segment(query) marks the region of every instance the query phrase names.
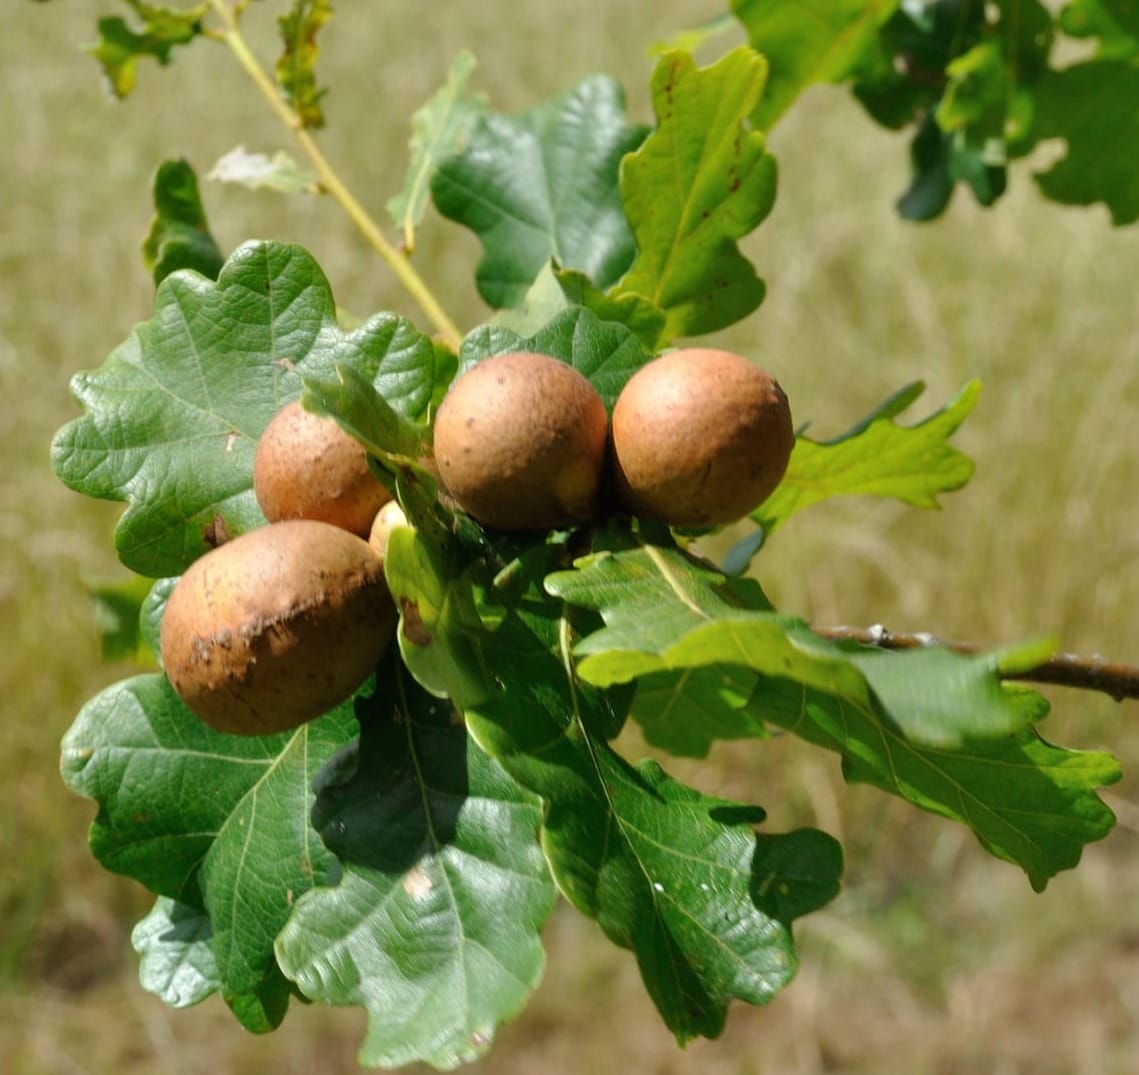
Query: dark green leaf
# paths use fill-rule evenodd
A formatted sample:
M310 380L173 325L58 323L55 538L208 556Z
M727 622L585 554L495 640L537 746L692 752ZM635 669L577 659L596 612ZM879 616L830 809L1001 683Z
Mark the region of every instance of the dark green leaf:
M1130 59L1139 54L1139 7L1131 0L1073 0L1060 11L1059 22L1064 33L1077 38L1099 38L1099 58Z
M666 318L653 350L676 337L698 335L726 327L751 313L763 300L764 286L736 242L754 230L770 211L775 195L776 171L774 158L766 152L763 134L747 128L747 118L762 91L766 70L764 58L742 47L702 70L687 53L671 52L660 59L653 73L652 94L658 125L641 148L627 158L621 168L621 195L637 244L636 260L610 293L615 300L637 295L639 302L662 311Z
M170 594L178 580L175 576L155 581L142 603L139 613L141 639L151 653L157 656L161 651L160 639L161 621Z
M539 800L523 791L473 743L449 702L429 696L392 665L382 677L388 688L361 711L362 731L358 748L339 758L321 782L312 821L345 870L336 888L316 888L299 901L276 946L284 970L310 999L335 1004L363 1004L370 1022L360 1056L364 1065L390 1067L420 1060L447 1069L487 1051L499 1024L517 1013L541 975L544 959L538 931L554 903L555 890L536 838L541 819Z
M272 945L299 895L323 881L335 862L309 826L312 778L325 761L356 733L350 702L296 731L269 737L238 737L215 732L184 708L163 676L149 675L125 680L101 692L84 707L63 740L62 771L69 788L100 805L89 837L94 855L108 869L137 879L151 890L208 915L213 927L210 942L222 993L249 1030L268 1030L282 1019L290 989L276 965Z
M142 247L145 264L152 274L156 285L177 269L192 269L215 281L225 260L210 232L200 197L196 175L187 161L165 161L156 171L153 181L153 198L156 212Z
M476 331L466 338L460 352L460 370L467 369L490 355L515 351L529 351L562 359L588 378L611 411L624 384L651 357L631 330L621 323L601 321L593 311L579 307L572 307L563 311L529 337L522 338L506 329Z
M609 294L594 286L587 276L569 270L559 270L556 276L568 303L589 308L602 320L626 325L650 352L665 334L667 315L649 300L637 294Z
M1039 644L1025 645L1009 651L967 657L941 648L891 652L844 647L818 639L799 619L773 612L760 592L750 596L741 586L675 548L646 545L615 552L603 552L577 560L574 570L554 573L545 580L546 589L572 604L600 613L606 626L585 637L575 648L580 676L601 687L636 680L648 673L737 665L767 676L783 676L828 692L890 724L914 741L949 748L969 737L1006 734L1022 727L1033 716L1010 704L996 673L1032 667L1043 659Z
M766 733L762 724L749 712L748 705L758 677L752 672L740 666L721 665L717 666L674 669L642 675L636 680L636 691L630 714L642 727L647 741L680 756L705 757L716 741L763 737Z
M822 82L837 83L882 65L879 32L895 10L900 0L732 0L731 9L746 29L751 46L767 58L770 68L766 90L751 115L760 130L770 130L798 95L810 85Z
M379 314L348 334L339 329L329 284L311 256L295 245L250 242L229 257L216 283L191 272L174 273L158 287L154 319L137 326L99 369L75 376L71 389L88 413L63 427L53 443L52 465L64 483L90 496L128 502L115 531L116 548L125 565L153 577L176 575L221 538L235 536L265 522L252 491L252 461L260 433L280 407L301 395L303 377L334 379L338 365L350 367L370 382L389 407L413 422L424 416L434 390L434 347L398 316Z
M137 78L137 63L140 58L151 57L164 66L169 62L172 50L177 46L187 44L203 32L202 22L211 5L207 1L187 9L172 9L146 3L142 0L123 0L133 11L137 19L135 26L116 16L102 17L98 22L99 40L86 50L99 62L111 91L116 97L123 98L134 89Z
M476 559L467 559L466 571L455 570L465 559L453 546L448 555L444 530L430 527L425 532L397 531L387 554L392 593L405 611L400 640L409 667L427 685L461 700L474 737L512 776L547 802L542 844L560 890L581 910L596 919L611 940L634 951L649 993L678 1039L719 1033L731 996L763 1004L788 981L796 965L787 912L818 905L836 892L842 857L833 841L817 832L758 840L751 826L763 817L757 809L706 797L669 779L653 764L634 768L616 755L606 740L617 722L608 698L575 678L569 651L575 628L561 605L542 594L537 583L557 549L539 547L513 577L510 607L495 606L495 587L481 580ZM779 841L787 841L786 857L769 854Z
M333 14L332 0L293 0L290 10L277 20L284 48L276 64L277 78L285 97L303 128L318 128L324 125L325 119L321 103L328 89L317 87L314 68L319 54L317 35Z
M415 229L423 217L430 195L432 179L441 162L464 149L475 121L486 112L487 104L484 95L470 95L467 90L467 83L475 66L475 57L466 51L456 58L445 83L430 100L413 115L413 134L410 142L411 158L403 189L387 203L388 212L403 234L405 249L410 252L414 246Z
M466 149L439 164L431 182L431 194L440 213L471 228L481 238L485 252L476 274L480 294L493 308L519 306L541 269L553 258L562 266L586 273L599 288L610 285L628 266L634 254L633 240L622 210L617 178L619 161L645 138L645 129L626 124L622 91L610 78L593 77L547 104L513 117L494 113L478 118L469 132Z
M739 666L755 674L755 687L744 708L735 696L707 702L716 724L725 723L733 738L775 724L842 755L849 779L869 781L922 807L969 825L990 852L1021 866L1038 889L1057 871L1074 866L1085 843L1103 836L1113 823L1094 789L1119 777L1116 762L1106 755L1077 754L1044 744L1029 725L1047 715L1047 703L1033 691L1000 682L1000 677L1040 663L1040 644L969 657L939 648L893 651L822 642L791 617L733 607L723 598L727 581L673 549L649 547L595 555L578 562L577 570L549 575L545 587L574 604L601 613L606 625L574 647L580 677L599 686L647 678L651 688L684 670L719 670ZM677 739L698 749L709 726Z
M1129 59L1096 59L1050 73L1038 87L1036 135L1041 139L1061 138L1067 142L1067 154L1035 178L1043 194L1054 201L1075 205L1106 204L1114 224L1120 226L1139 221L1139 112L1134 103L1139 100L1139 66Z
M765 722L787 728L801 737L842 754L846 780L872 784L929 811L967 824L990 853L1021 866L1035 889L1042 890L1053 875L1078 863L1084 845L1104 837L1115 823L1112 813L1094 791L1119 779L1119 764L1108 754L1061 749L1046 742L1031 727L1009 736L972 740L950 751L911 743L864 712L831 696L785 679L763 680L756 693L756 711ZM1029 694L1025 703L1036 712L1040 703Z
M159 897L152 911L136 925L131 934L131 944L140 957L140 981L143 988L159 997L172 1008L183 1008L197 1004L223 987L211 945L212 927L207 913L165 897Z

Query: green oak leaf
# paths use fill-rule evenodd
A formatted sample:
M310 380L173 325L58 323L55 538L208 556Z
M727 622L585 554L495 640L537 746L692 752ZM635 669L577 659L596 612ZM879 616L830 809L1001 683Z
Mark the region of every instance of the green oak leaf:
M575 570L549 574L545 587L571 604L601 614L605 625L574 646L577 674L597 687L646 679L657 696L663 678L687 670L745 669L755 677L750 699L740 704L741 683L720 696L704 687L700 702L732 738L764 733L765 725L776 725L842 754L849 779L867 780L918 805L969 825L989 851L1021 866L1037 889L1059 870L1074 866L1084 844L1110 829L1111 815L1093 789L1116 778L1117 765L1105 755L1079 755L1042 744L1031 725L1048 714L1047 701L1032 691L999 678L1036 666L1051 650L1036 642L993 653L966 656L938 647L899 651L825 642L791 617L733 606L729 581L676 549L649 546L595 554L578 561ZM668 739L699 749L713 728L697 729L684 739L664 717ZM641 706L640 721L649 729L653 719ZM701 706L690 706L689 713L698 718Z
M137 67L139 58L150 57L165 65L169 63L172 51L176 46L185 45L203 33L203 21L211 5L207 1L185 9L173 9L147 3L142 0L124 0L138 18L135 26L118 16L107 16L99 19L97 25L99 36L97 43L87 47L87 51L99 62L111 91L117 98L124 98L136 87Z
M1033 717L1022 705L1012 705L997 673L1033 668L1053 650L1038 642L991 654L964 656L939 647L891 653L885 662L879 650L845 648L818 638L797 618L774 612L758 590L752 592L677 548L647 544L614 552L604 551L579 559L573 570L553 573L544 581L547 590L576 606L600 613L605 624L574 647L580 677L600 687L636 680L646 674L712 666L738 665L765 676L783 676L832 694L890 724L914 741L949 749L967 738L1014 733Z
M568 363L589 379L610 412L627 380L652 357L631 330L621 323L601 320L593 311L580 307L569 307L558 314L531 335L523 337L501 326L491 326L476 330L466 337L460 349L459 367L462 372L490 355L519 351L529 351L558 358Z
M145 264L151 272L156 285L177 269L192 269L211 279L216 279L224 262L224 257L209 230L194 171L186 160L164 161L155 172L152 185L155 214L142 247Z
M62 427L52 444L52 464L61 481L86 495L128 503L115 531L116 548L125 566L150 577L175 576L223 536L234 536L265 523L252 490L252 464L258 438L277 410L301 394L304 377L335 379L338 367L350 367L369 381L389 407L411 421L424 418L434 390L435 351L432 342L395 314L377 314L348 334L339 328L330 286L310 254L291 244L259 242L243 245L226 261L216 283L192 272L178 272L166 278L156 292L154 318L137 326L100 368L74 377L71 390L87 413Z
M135 926L131 935L131 944L140 958L140 983L145 990L159 997L172 1008L183 1008L197 1004L220 990L223 985L211 945L213 931L209 916L202 910L182 904L168 897L160 896L150 913Z
M801 510L835 496L867 495L892 498L917 507L937 509L940 494L963 488L974 472L973 460L949 444L949 439L974 409L980 394L980 383L972 380L948 404L913 426L902 426L893 420L922 394L925 386L919 382L903 388L840 437L827 441L815 441L801 433L797 438L787 470L779 486L750 516L761 528L743 540L728 554L724 568L731 574L742 573L768 536Z
M764 679L757 688L754 708L760 719L841 754L846 780L871 784L921 808L967 825L991 854L1022 867L1034 889L1042 890L1053 875L1078 864L1084 846L1107 835L1114 823L1114 815L1094 791L1121 778L1117 761L1107 754L1054 747L1030 727L1008 736L971 740L951 750L914 744L835 697L787 679ZM1039 711L1040 701L1024 691L1027 707Z
M875 121L891 129L899 129L930 113L938 103L947 81L946 69L955 57L981 42L985 21L984 7L965 0L935 0L929 3L905 4L897 8L883 24L879 35L883 54L877 62L869 62L853 79L852 92Z
M106 869L132 877L156 893L207 914L212 924L210 943L222 994L246 1027L257 1032L274 1028L284 1016L291 987L278 970L272 946L299 895L325 879L336 863L309 825L313 776L331 755L353 737L356 728L350 701L296 731L268 737L239 737L213 731L184 707L163 675L144 675L125 680L104 690L85 705L62 742L62 773L72 791L96 801L100 809L90 832L91 850Z
M645 139L645 128L626 123L622 91L615 81L597 75L548 103L513 117L495 113L478 117L467 134L465 148L438 164L431 181L431 195L440 213L472 229L481 239L485 252L475 275L481 296L494 308L519 306L541 269L554 257L560 265L586 273L600 287L608 286L624 272L633 258L634 243L622 210L617 172L621 159Z
M640 724L647 741L676 755L699 758L705 757L716 741L766 737L766 728L750 711L749 705L757 680L756 674L747 668L730 664L702 667L689 667L652 672L638 676L630 716Z
M737 48L708 68L698 68L688 53L671 52L660 58L652 77L653 102L658 124L643 146L625 160L621 168L621 196L637 245L636 257L626 274L608 292L616 300L632 295L664 313L664 326L650 348L655 351L675 337L705 334L737 322L759 306L766 288L736 243L757 227L773 206L777 171L762 134L747 127L747 118L762 91L767 68L764 58L746 48Z
M472 53L462 52L455 60L442 87L413 115L409 165L402 190L387 202L387 211L404 236L404 248L409 252L414 248L415 230L422 219L431 194L431 181L441 162L464 150L474 123L488 110L485 95L471 95L466 87L476 62Z
M650 762L636 768L617 756L607 741L619 723L614 694L597 692L574 676L569 648L576 626L564 606L541 592L539 580L561 553L554 545L532 548L510 579L510 606L496 603L500 585L486 580L474 558L453 547L448 555L445 529L432 528L396 531L389 547L389 583L400 607L417 611L403 626L407 667L430 688L460 700L474 739L514 777L546 802L541 844L559 888L578 908L595 919L612 941L634 952L648 991L677 1039L720 1033L731 997L764 1004L792 977L796 963L789 919L823 903L837 891L842 855L830 837L813 832L758 836L752 826L763 817L758 809L705 796L672 780Z
M1070 205L1088 205L1103 201L1115 226L1123 226L1139 219L1139 113L1133 105L1139 98L1139 66L1131 59L1103 58L1080 63L1048 74L1037 87L1035 134L1042 140L1059 138L1067 142L1067 151L1053 166L1034 176L1041 192L1051 200Z
M575 680L566 647L573 630L555 602L538 605L534 596L523 614L507 613L487 648L502 689L466 712L473 734L519 781L542 795L547 804L542 843L560 889L577 908L595 919L611 940L634 953L648 992L678 1041L720 1033L730 998L754 1004L765 1004L791 979L797 965L790 919L822 905L838 891L842 854L831 838L815 831L759 836L752 827L764 817L760 809L706 796L671 779L653 762L632 766L616 754L604 739L606 699Z
M365 1066L392 1067L418 1060L445 1069L476 1058L490 1048L497 1026L517 1013L541 976L545 959L538 932L553 906L556 891L535 836L542 820L539 800L523 790L472 741L450 703L426 693L393 662L378 677L388 686L360 709L361 739L320 778L312 822L344 869L335 887L315 888L299 900L276 945L285 973L315 1002L364 1006L370 1019L360 1058Z
M334 13L331 0L293 0L290 10L278 18L278 27L284 48L276 64L277 79L286 99L303 129L324 127L325 119L321 103L328 89L317 87L314 68L320 51L315 38Z
M744 26L752 47L766 57L771 66L764 95L752 109L752 119L759 129L769 131L801 92L812 84L841 82L883 65L879 32L898 6L900 0L731 0L731 11Z
M1060 10L1059 23L1064 33L1080 39L1099 38L1098 58L1129 59L1139 54L1139 8L1130 0L1072 0Z
M307 410L333 418L374 455L395 464L414 464L430 450L431 431L425 422L412 421L388 403L369 379L353 366L339 365L336 369L336 381L306 377L302 404ZM432 350L431 340L421 337L416 342L422 348L426 361L433 362L425 356Z

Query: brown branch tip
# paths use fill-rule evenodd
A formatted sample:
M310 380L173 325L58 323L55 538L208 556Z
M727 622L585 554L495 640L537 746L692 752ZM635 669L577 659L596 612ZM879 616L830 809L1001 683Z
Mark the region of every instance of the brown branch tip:
M1033 668L1015 673L1000 673L1001 678L1057 685L1105 693L1117 702L1139 698L1139 667L1114 661L1098 656L1082 656L1058 652ZM815 634L832 641L854 641L867 646L885 649L903 649L939 646L961 653L980 653L984 647L974 643L943 640L926 633L891 632L880 624L866 628L841 626L813 628Z

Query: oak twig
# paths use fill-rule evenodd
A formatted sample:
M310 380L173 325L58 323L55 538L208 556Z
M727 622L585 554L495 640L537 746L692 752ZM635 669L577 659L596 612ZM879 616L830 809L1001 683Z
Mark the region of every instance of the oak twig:
M1001 678L1051 684L1103 692L1117 702L1127 699L1139 699L1139 667L1128 665L1098 656L1085 657L1066 653L1056 653L1034 668L1014 673L1000 673ZM939 646L961 653L979 653L986 648L974 643L947 641L925 633L891 632L879 624L868 628L842 626L812 629L821 637L833 641L848 640L883 649L900 649Z

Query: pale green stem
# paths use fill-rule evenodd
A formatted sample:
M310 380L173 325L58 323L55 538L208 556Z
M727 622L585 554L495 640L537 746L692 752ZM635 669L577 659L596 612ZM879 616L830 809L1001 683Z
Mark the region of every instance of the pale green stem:
M224 0L212 0L213 6L223 23L223 29L217 36L227 45L260 92L289 131L316 171L318 183L343 209L367 241L393 271L406 291L422 309L446 345L457 351L463 334L446 313L431 290L403 252L388 240L374 219L341 180L310 133L279 93L277 87L251 50L237 23L233 10Z

